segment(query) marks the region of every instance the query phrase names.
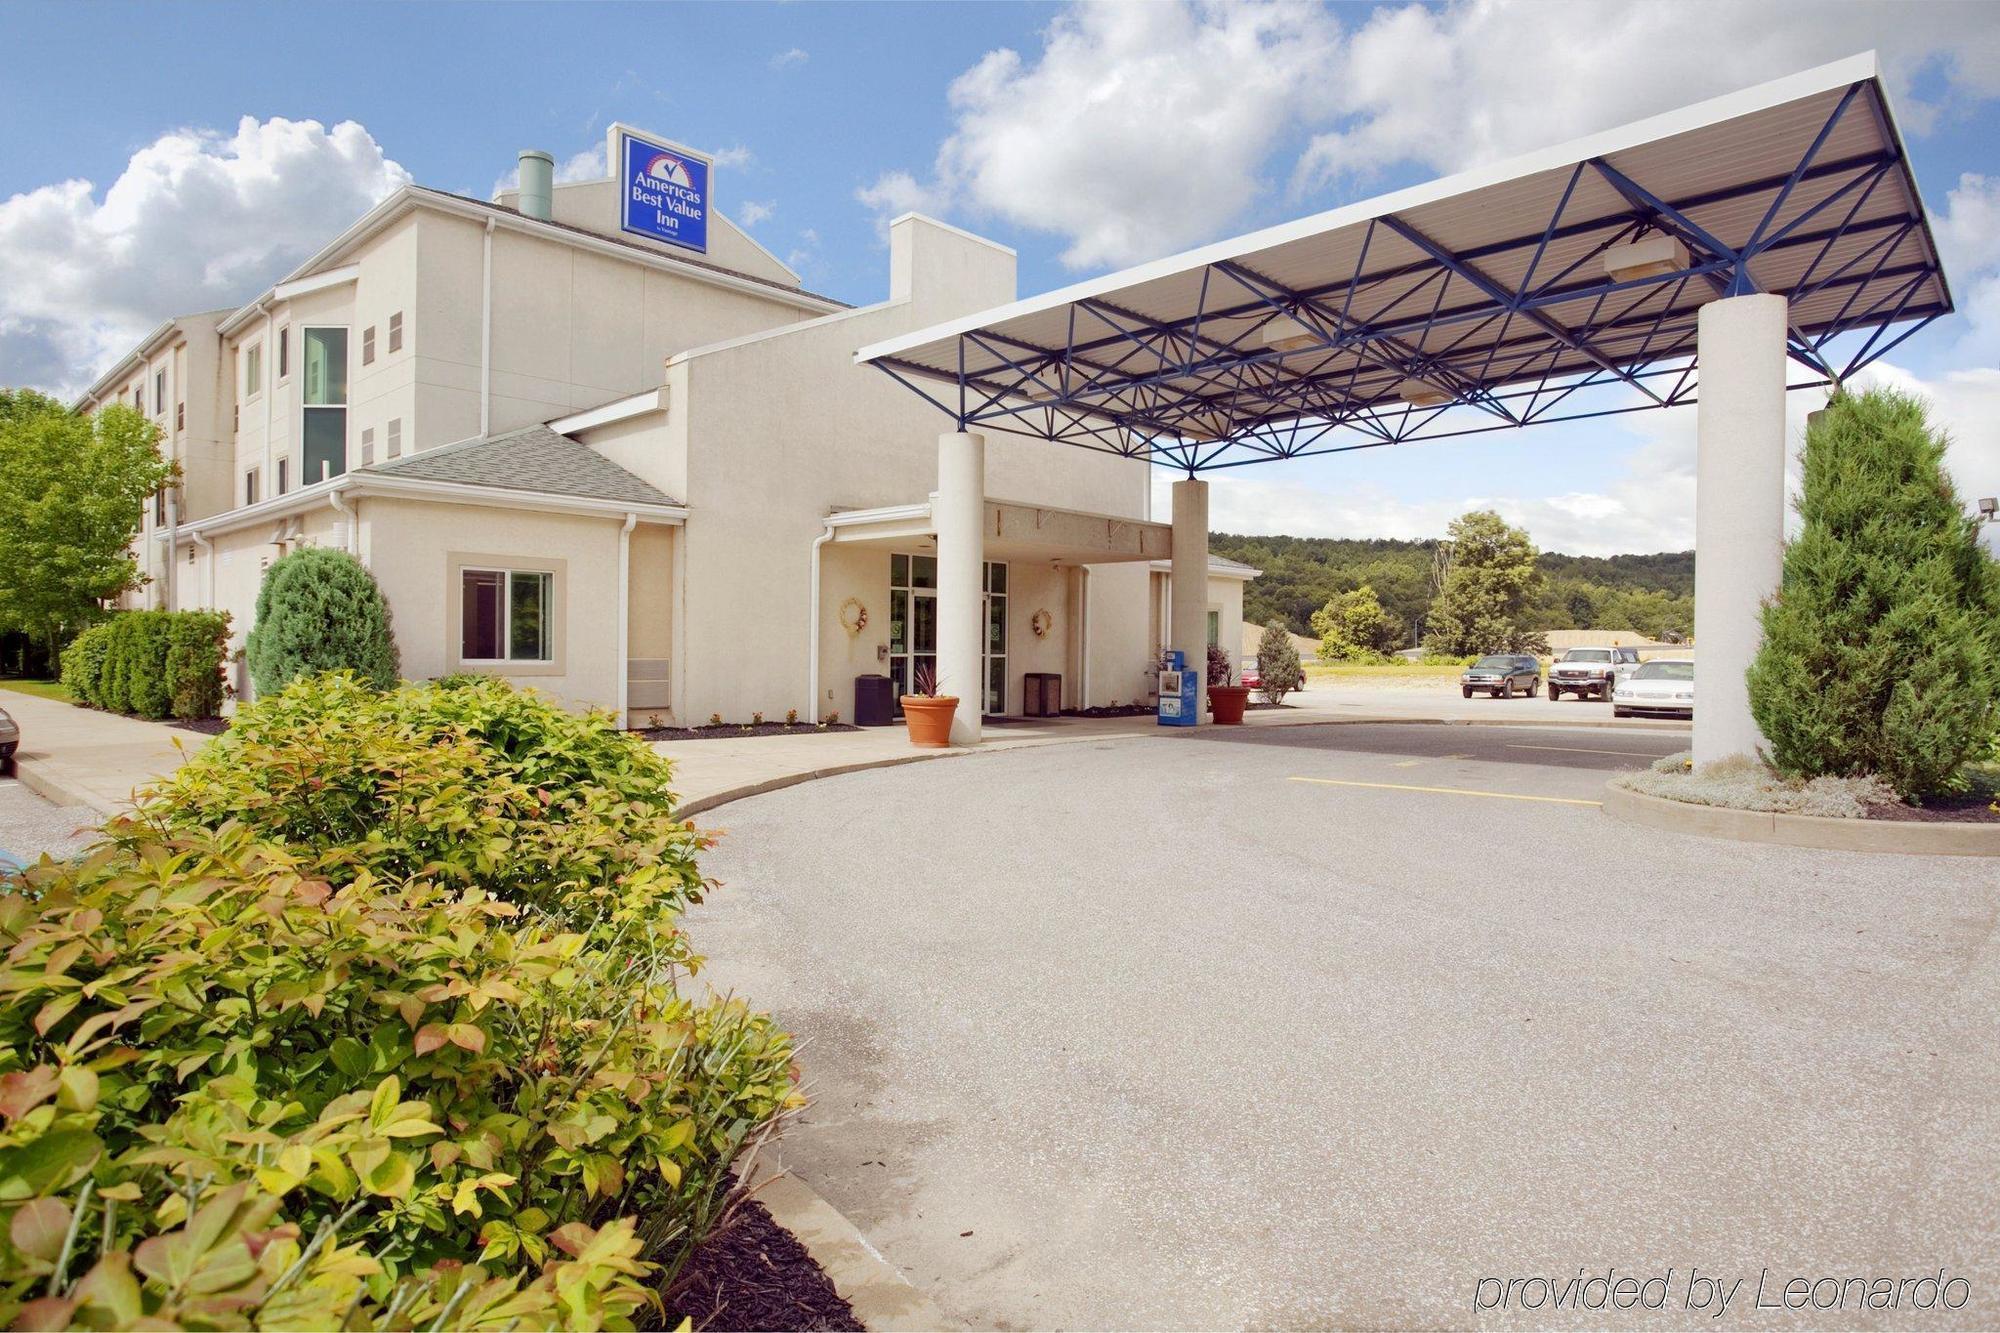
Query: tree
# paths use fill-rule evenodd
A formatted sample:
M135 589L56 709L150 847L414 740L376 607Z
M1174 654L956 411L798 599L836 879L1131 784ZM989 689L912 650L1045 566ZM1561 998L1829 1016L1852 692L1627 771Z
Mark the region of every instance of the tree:
M1537 552L1524 529L1512 527L1493 511L1472 511L1451 522L1448 538L1452 550L1440 591L1432 604L1424 646L1431 654L1457 656L1494 652L1546 652L1546 638L1525 626L1530 600L1538 585Z
M1908 798L1936 791L1951 780L1974 751L1991 742L2000 713L2000 568L1984 553L1943 464L1947 438L1929 427L1921 400L1891 390L1836 394L1806 433L1800 536L1786 548L1779 592L1762 611L1764 642L1747 675L1751 707L1781 773L1796 776L1877 774Z
M1334 597L1311 616L1311 627L1320 640L1318 655L1324 661L1366 660L1384 655L1400 640L1400 628L1383 609L1371 585L1365 585Z
M100 605L144 581L131 547L140 530L145 500L173 478L174 469L159 451L160 429L129 406L114 405L87 416L33 390L0 390L0 627L27 634L50 664L69 637L101 614Z
M277 560L267 571L256 603L256 621L247 638L246 651L253 682L260 696L274 694L299 677L329 671L347 670L381 689L397 682L399 661L386 602L370 572L350 555L330 550L303 547Z
M1283 697L1300 683L1302 670L1296 648L1283 622L1273 618L1266 624L1259 641L1258 660L1260 691L1268 702L1274 705L1282 704Z

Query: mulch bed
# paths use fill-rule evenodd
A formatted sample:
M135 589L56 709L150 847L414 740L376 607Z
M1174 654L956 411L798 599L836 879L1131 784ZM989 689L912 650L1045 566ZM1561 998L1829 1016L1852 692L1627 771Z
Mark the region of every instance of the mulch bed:
M696 1331L777 1330L860 1330L864 1328L801 1243L776 1223L762 1203L752 1198L739 1205L725 1229L710 1235L687 1263L667 1304L662 1328L677 1328L685 1318Z
M1968 794L1963 796L1930 798L1921 806L1899 804L1871 807L1866 817L1871 820L1899 822L1979 823L2000 823L2000 815L1991 808L1995 800L1992 794Z
M804 735L856 731L862 729L852 723L838 723L822 725L802 723L767 722L759 724L725 724L694 727L655 727L636 730L632 733L647 741L664 741L738 738L755 736Z
M219 735L229 730L231 723L227 718L216 717L200 719L183 719L171 720L169 724L175 728L210 735Z

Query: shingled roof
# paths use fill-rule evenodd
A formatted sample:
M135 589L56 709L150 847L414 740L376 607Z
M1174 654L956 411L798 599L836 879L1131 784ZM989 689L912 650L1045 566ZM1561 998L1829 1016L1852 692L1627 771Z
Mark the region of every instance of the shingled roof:
M541 424L489 437L480 437L422 451L359 469L388 476L651 505L676 506L679 502L584 444Z

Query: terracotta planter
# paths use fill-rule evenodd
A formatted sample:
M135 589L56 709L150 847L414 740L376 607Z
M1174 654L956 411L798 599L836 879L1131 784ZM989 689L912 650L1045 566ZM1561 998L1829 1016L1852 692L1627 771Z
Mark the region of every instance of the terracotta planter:
M1211 685L1207 690L1213 721L1219 725L1242 725L1250 692L1249 687L1238 685Z
M945 747L950 745L951 724L959 699L953 696L926 696L904 695L901 700L911 744L923 747Z

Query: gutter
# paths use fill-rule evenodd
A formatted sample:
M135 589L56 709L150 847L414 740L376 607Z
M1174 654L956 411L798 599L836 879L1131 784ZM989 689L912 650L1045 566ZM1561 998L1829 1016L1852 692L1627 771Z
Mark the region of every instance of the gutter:
M641 521L672 525L684 523L690 512L686 505L636 504L626 500L566 495L362 473L345 473L331 480L250 506L227 511L184 526L183 530L193 537L208 538L303 512L323 503L337 504L330 497L337 495L349 500L375 496L593 516L635 515Z

